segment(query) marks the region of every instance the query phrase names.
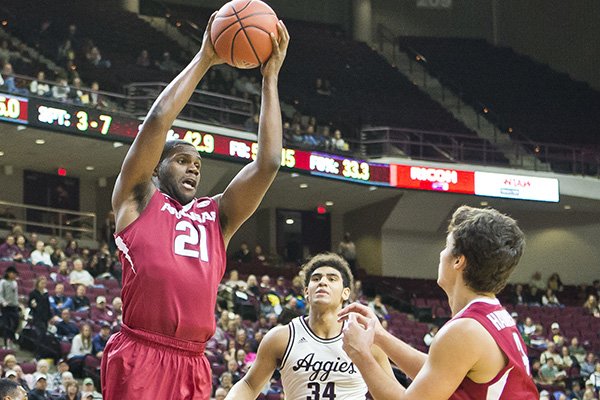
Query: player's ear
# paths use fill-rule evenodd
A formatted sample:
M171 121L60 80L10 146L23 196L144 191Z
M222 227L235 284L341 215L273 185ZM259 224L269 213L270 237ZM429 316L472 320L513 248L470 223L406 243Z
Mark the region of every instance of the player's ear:
M158 177L158 172L160 165L160 163L154 168L152 176L154 177Z
M304 287L304 296L308 302L309 299L308 292L308 287Z
M345 287L342 292L342 298L344 302L348 301L348 300L350 296L351 292L350 288L346 287Z
M467 264L467 261L465 256L461 254L461 255L456 256L454 262L453 266L455 270L459 271L463 271L465 268Z

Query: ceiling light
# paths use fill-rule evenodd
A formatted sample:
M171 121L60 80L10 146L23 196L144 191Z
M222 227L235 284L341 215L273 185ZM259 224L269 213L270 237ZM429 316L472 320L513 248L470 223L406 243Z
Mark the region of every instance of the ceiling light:
M299 176L299 174L295 172L294 172L289 175L293 178L295 178Z
M304 183L303 183L298 186L302 189L308 188L308 184Z
M486 201L481 201L480 204L482 206L487 206L490 204Z
M16 129L18 130L16 131L22 131L27 129L27 127L23 125L18 125Z
M325 204L327 206L333 206L334 204L334 202L332 201L326 201Z
M571 205L564 205L564 209L566 210L570 210L572 209Z
M35 142L36 144L41 145L45 144L45 140L43 139L36 139Z
M291 218L287 218L289 219L285 219L287 220L285 221L287 225L291 225L294 224L294 220Z
M92 171L96 168L93 166L87 166L84 168L88 171Z
M2 151L0 151L0 156L4 156L5 153Z
M375 186L370 186L369 189L369 191L373 191L377 190L377 187Z
M123 146L123 143L119 142L113 142L113 146L114 148L118 148Z

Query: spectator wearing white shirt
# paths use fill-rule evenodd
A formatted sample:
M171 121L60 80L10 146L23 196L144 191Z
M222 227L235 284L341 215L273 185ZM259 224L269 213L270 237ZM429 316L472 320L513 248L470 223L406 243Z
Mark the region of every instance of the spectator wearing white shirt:
M44 242L39 239L36 243L36 249L30 254L31 263L35 265L37 264L41 264L45 265L49 267L53 266L51 259L50 254L45 252Z
M73 268L75 268L71 272L69 276L69 281L71 285L80 284L86 286L94 286L94 279L91 274L87 271L83 269L83 263L80 258L76 258L73 262Z

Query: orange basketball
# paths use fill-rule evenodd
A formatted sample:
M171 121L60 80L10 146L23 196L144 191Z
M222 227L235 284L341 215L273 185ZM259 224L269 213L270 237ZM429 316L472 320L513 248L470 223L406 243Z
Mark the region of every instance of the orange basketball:
M272 52L272 45L269 33L273 32L278 37L277 25L278 19L274 11L265 3L259 0L233 0L221 7L213 21L210 34L217 55L232 66L244 69L255 68L267 61Z

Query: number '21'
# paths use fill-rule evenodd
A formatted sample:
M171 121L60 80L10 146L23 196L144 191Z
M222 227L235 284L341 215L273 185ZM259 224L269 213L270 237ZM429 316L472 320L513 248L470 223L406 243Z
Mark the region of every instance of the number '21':
M325 399L332 400L336 398L335 389L335 383L331 382L327 383L321 395L321 385L316 382L309 382L307 387L313 391L309 396L307 396L306 400L318 400Z
M175 239L174 244L174 253L180 255L195 258L200 258L201 261L208 262L207 234L205 226L201 225L198 225L198 231L192 223L186 220L183 220L178 222L175 228L176 231L182 231L186 233L179 234ZM198 250L195 249L198 244Z

